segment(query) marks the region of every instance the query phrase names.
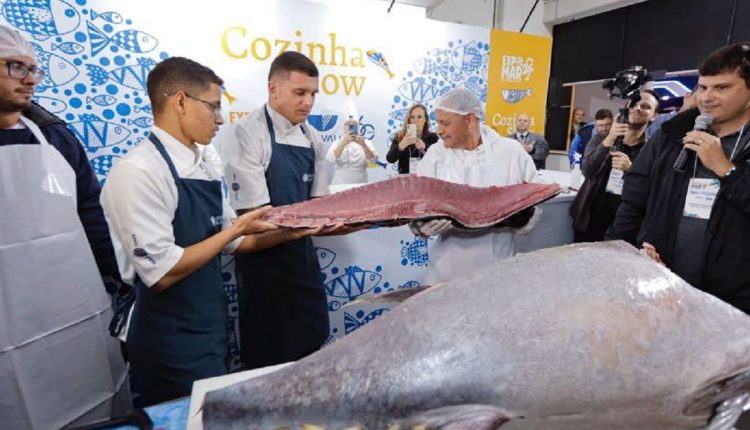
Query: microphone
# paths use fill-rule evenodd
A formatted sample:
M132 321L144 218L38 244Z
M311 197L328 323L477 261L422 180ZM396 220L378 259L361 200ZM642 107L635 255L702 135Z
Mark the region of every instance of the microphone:
M708 114L701 114L696 117L693 129L695 131L708 131L710 126L714 119L712 115ZM689 154L688 150L683 147L675 162L673 167L674 171L679 172L685 172L685 165L687 161Z

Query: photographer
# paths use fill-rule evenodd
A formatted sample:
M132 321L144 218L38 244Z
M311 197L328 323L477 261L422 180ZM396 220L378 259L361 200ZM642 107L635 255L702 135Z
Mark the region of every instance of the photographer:
M638 160L629 172L622 196L622 203L607 237L643 244L644 252L656 261L660 261L692 285L714 295L746 312L750 312L750 190L750 65L750 45L746 43L722 47L705 59L699 70L697 101L698 108L683 112L664 124L648 142ZM711 115L714 119L708 131L693 129L698 113ZM674 166L684 148L688 155L685 164Z
M590 242L603 240L606 230L614 219L622 195L623 176L630 168L646 142L646 128L655 116L658 109L658 97L653 91L645 90L640 92L640 100L630 107L627 123L614 123L605 138L597 134L587 144L582 164L582 172L586 178L570 208L570 213L574 221L574 242ZM614 145L619 137L623 138L621 145Z

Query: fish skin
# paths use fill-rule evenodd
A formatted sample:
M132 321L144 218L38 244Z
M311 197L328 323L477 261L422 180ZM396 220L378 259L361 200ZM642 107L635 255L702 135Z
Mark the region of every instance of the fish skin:
M361 424L365 429L385 429L395 423L421 424L420 415L449 419L467 411L473 427L462 421L451 423L458 428L479 428L569 430L619 429L668 430L695 429L707 425L715 404L736 394L712 390L720 382L750 370L750 316L691 286L622 241L564 246L517 256L460 279L439 284L407 300L377 320L300 361L277 372L207 393L203 411L204 429L263 429L301 426L304 422L332 429ZM750 389L746 376L742 390ZM705 402L705 393L711 393L711 402Z

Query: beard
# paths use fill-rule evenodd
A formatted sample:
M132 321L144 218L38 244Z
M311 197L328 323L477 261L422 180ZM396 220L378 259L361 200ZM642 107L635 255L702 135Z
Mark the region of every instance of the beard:
M25 110L31 107L32 103L32 98L24 100L11 98L11 99L0 97L0 112L5 113L11 113L20 112Z

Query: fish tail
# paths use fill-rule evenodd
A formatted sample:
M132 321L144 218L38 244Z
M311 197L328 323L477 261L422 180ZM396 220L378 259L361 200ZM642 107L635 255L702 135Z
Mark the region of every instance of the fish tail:
M92 57L95 56L105 48L110 42L110 38L93 24L89 21L87 21L88 32L91 45L91 51Z
M90 14L91 20L94 20L101 16L99 14L93 10L90 10Z

